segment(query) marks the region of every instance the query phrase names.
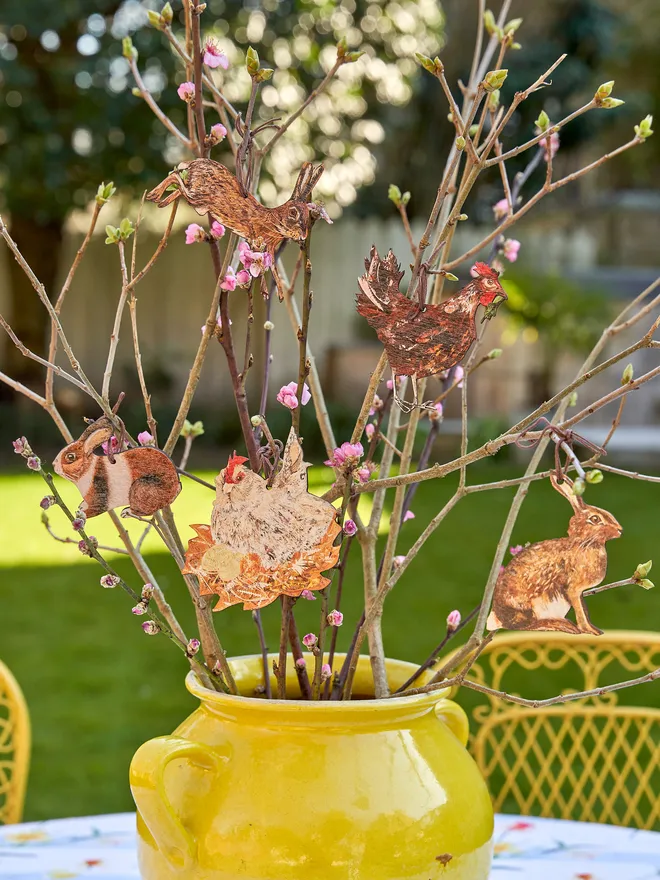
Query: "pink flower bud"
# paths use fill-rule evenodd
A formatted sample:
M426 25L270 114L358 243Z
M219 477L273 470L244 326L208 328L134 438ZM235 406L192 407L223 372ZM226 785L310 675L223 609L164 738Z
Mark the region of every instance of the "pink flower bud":
M312 633L308 633L303 637L302 641L305 646L310 649L316 646L318 639L316 635Z
M206 241L206 231L198 224L192 223L188 225L185 231L185 243L190 244L202 242Z
M98 546L98 541L95 536L89 535L87 541L81 539L77 545L80 552L84 555L91 558L94 556L92 550L96 550Z
M433 409L434 410L429 412L428 416L431 421L440 421L443 417L443 405L441 402L434 404Z
M454 381L459 389L463 387L464 373L464 369L460 364L455 368L454 375Z
M376 428L375 424L369 423L365 426L365 433L369 442L373 438Z
M301 594L300 593L300 598L302 598L309 601L314 601L316 600L316 596L309 590L303 590Z
M15 453L21 455L25 452L31 451L26 437L22 436L12 442L13 448Z
M193 638L188 641L186 649L186 656L191 657L198 653L200 646L200 642L197 638Z
M229 61L223 50L212 40L207 40L204 48L203 63L211 68L221 67L226 70L229 65Z
M409 510L404 514L403 521L404 522L411 520L415 518L415 513Z
M327 621L328 625L338 627L342 625L343 621L343 614L339 611L335 609L330 612L327 616Z
M524 548L523 545L517 545L510 547L510 552L512 556L514 556L521 552Z
M345 535L350 536L354 536L357 532L357 527L355 523L352 519L347 519L344 523L343 527L343 531Z
M321 666L321 681L324 682L330 678L332 674L332 670L329 664L326 663Z
M141 624L143 631L148 635L154 635L160 632L160 627L156 622L152 620L148 620Z
M276 400L280 403L291 410L298 408L298 400L297 395L298 383L293 381L279 389ZM310 390L305 382L302 389L301 399L302 405L306 405L311 398Z
M224 225L219 222L214 220L211 225L210 231L211 237L217 240L221 238L225 235L226 230Z
M41 460L36 456L32 455L27 458L27 468L37 471L41 469Z
M237 284L237 280L235 271L233 267L229 266L224 278L220 285L223 290L231 291L235 290Z
M508 212L508 203L506 198L503 198L493 205L493 212L495 220L499 221L503 219L507 216Z
M137 437L138 443L142 446L148 446L153 445L154 441L154 437L150 432L146 430L138 433Z
M393 557L393 564L396 566L400 566L404 561L406 557L404 556L406 555L398 555Z
M81 517L76 517L71 523L72 529L75 531L80 531L84 528L85 524L85 519Z
M103 442L101 445L103 452L107 455L111 453L114 454L120 452L120 444L118 439L114 434L108 440Z
M227 135L227 130L225 126L221 123L217 123L211 126L210 133L211 140L215 143L221 142Z
M502 249L503 256L510 262L514 262L517 260L521 244L518 240L512 239L506 239L503 244Z
M195 87L193 82L188 81L180 84L177 89L177 93L180 99L189 103L194 99Z
M307 665L306 661L304 658L300 657L295 662L296 667L299 669L305 669Z
M40 507L44 510L48 509L52 506L57 503L55 496L46 496L42 499L40 503Z
M348 442L344 442L341 446L333 450L332 458L325 461L326 465L338 468L347 465L356 465L364 453L363 445L359 442L352 444Z
M446 623L448 631L455 631L461 622L461 615L458 610L454 610L449 613Z
M252 277L249 272L245 269L240 269L236 276L237 284L242 287L249 286L252 280Z
M146 614L147 608L144 603L138 603L137 605L133 606L131 610L134 615L140 616Z
M145 583L141 591L141 598L146 601L148 601L153 597L154 589L151 583Z
M107 574L100 578L100 584L105 588L112 588L116 587L120 580L117 576L111 574Z

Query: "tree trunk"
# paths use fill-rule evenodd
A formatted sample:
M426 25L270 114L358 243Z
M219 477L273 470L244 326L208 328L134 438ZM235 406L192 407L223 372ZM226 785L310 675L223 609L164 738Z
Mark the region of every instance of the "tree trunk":
M13 215L10 224L10 232L23 256L45 288L50 298L55 299L55 285L63 238L64 220L54 220L46 225L40 225L31 218ZM11 256L8 262L10 289L10 306L7 318L13 330L27 348L43 357L47 355L50 322L46 311L31 283L17 262ZM23 355L8 339L5 347L4 370L13 378L43 394L45 378L45 368Z

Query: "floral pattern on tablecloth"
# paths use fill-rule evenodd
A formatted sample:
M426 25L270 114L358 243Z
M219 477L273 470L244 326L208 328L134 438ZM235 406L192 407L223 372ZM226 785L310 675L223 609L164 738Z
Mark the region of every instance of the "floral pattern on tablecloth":
M593 824L499 815L495 819L494 854L491 880L632 880L660 880L660 833ZM0 880L139 880L136 853L135 815L127 813L0 827Z

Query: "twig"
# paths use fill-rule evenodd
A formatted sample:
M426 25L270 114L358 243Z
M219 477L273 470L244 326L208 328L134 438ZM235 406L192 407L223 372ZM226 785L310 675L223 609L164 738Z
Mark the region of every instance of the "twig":
M183 134L166 114L161 109L145 85L138 68L135 57L129 57L128 61L133 77L144 101L149 107L165 128L184 145L187 149L192 150L193 146L192 142Z
M252 618L257 629L261 652L264 683L264 691L267 699L272 699L272 691L270 679L270 671L268 659L268 649L262 623L260 609L252 611Z
M110 342L109 350L103 377L102 390L102 398L109 404L109 397L110 385L119 338L120 327L124 309L128 294L128 277L125 256L124 242L120 240L117 244L119 255L121 271L122 283L121 291L116 311Z
M275 671L277 683L277 699L286 699L286 676L287 654L287 646L289 633L292 599L287 596L282 596L282 617L280 635L279 657Z
M302 697L307 700L312 700L312 688L307 671L306 666L297 662L303 659L302 645L299 636L294 615L292 610L289 623L289 640L291 647L292 655Z
M307 342L309 330L309 323L313 297L311 289L311 281L312 267L310 258L311 228L306 238L302 249L304 267L302 301L302 322L298 333L299 353L298 375L296 395L298 405L292 412L292 425L298 436L300 432L300 420L302 405L302 395L309 368L307 357Z

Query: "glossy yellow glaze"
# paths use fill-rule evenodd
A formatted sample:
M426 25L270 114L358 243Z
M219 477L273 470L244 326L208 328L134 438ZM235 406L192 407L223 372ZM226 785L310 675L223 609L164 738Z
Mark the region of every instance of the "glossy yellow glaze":
M30 754L30 726L28 710L20 687L7 666L0 662L0 825L21 822L29 766Z
M202 704L172 735L148 741L137 751L131 766L131 786L138 809L140 870L145 880L320 880L486 880L490 866L493 811L484 780L465 748L469 729L465 713L441 691L399 699L342 702L270 701L251 697L262 678L260 657L242 657L230 661L242 697L228 696L204 689L191 673L186 685ZM369 659L361 657L353 692L364 698L374 694ZM388 660L389 686L398 688L415 668L412 664ZM295 673L289 661L288 694L299 697ZM344 657L337 656L334 667L339 668Z

